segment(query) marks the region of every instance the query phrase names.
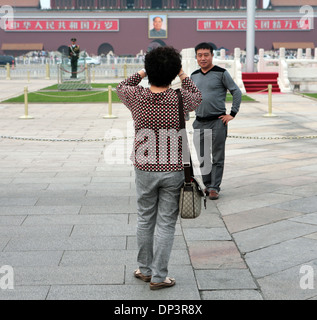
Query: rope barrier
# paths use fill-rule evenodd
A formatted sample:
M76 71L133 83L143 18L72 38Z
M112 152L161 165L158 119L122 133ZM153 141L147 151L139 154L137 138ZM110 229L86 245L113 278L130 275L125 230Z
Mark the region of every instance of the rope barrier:
M79 71L75 72L69 71L61 67L59 67L60 70L66 72L66 73L77 74L84 72L87 68L88 67L81 67L83 68Z
M110 139L101 138L91 139L86 139L82 138L78 139L69 139L47 138L40 138L24 137L6 136L2 135L0 138L3 139L14 140L31 141L58 142L108 142L112 141L123 140L134 139L134 136L126 137L119 137L121 138L114 137ZM317 134L315 137L314 135L308 136L287 136L267 137L245 136L241 136L229 135L228 138L238 139L257 140L288 140L311 139L317 139Z
M52 95L49 95L37 92L32 92L32 94L36 94L42 96L50 97L55 98L79 98L92 96L104 93L107 91L99 91L101 92L96 92L91 94L85 95L69 96Z
M265 137L247 136L240 136L228 135L228 138L241 139L246 139L253 140L251 139L264 140L285 140L304 139L315 139L317 138L317 134L315 137L314 135L308 136L285 136L269 137Z
M268 91L268 88L255 92L250 92L251 94L255 94L263 92Z

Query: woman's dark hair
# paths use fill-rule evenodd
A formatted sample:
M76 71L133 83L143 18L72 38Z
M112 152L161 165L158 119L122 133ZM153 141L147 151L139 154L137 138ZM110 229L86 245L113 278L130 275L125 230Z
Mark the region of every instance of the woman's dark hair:
M165 87L171 84L172 82L179 73L182 67L181 60L181 55L177 50L172 47L159 47L152 50L146 54L145 59L145 67L148 78L150 84L160 87Z
M208 43L206 42L205 42L198 44L195 48L195 52L197 55L197 51L201 49L206 49L210 50L211 54L213 54L213 47Z

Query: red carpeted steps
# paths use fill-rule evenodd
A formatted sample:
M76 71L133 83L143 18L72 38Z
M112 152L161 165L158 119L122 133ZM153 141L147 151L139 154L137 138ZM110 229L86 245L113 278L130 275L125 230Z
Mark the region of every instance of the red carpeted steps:
M280 90L277 82L278 74L279 73L267 72L256 72L254 73L242 73L242 78L247 93L254 93L268 88L268 84L272 84L272 92L280 92Z

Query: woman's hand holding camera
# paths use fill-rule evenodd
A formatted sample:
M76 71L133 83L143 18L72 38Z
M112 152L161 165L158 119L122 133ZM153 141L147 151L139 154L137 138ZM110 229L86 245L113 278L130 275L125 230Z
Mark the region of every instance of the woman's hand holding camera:
M142 79L146 77L147 75L146 71L144 68L142 69L138 72L142 78Z

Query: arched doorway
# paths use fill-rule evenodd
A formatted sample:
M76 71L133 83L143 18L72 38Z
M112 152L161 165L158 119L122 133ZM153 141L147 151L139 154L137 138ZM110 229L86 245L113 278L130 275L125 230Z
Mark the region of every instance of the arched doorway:
M163 47L166 46L166 43L163 41L159 39L155 39L157 40L152 41L149 45L147 49L147 51L151 51L151 50L159 47Z
M61 55L68 56L68 46L64 45L63 45L59 47L57 51L61 53L63 54Z
M104 43L100 45L98 49L98 53L99 57L101 55L107 55L111 50L114 54L114 49L112 45L108 43Z

